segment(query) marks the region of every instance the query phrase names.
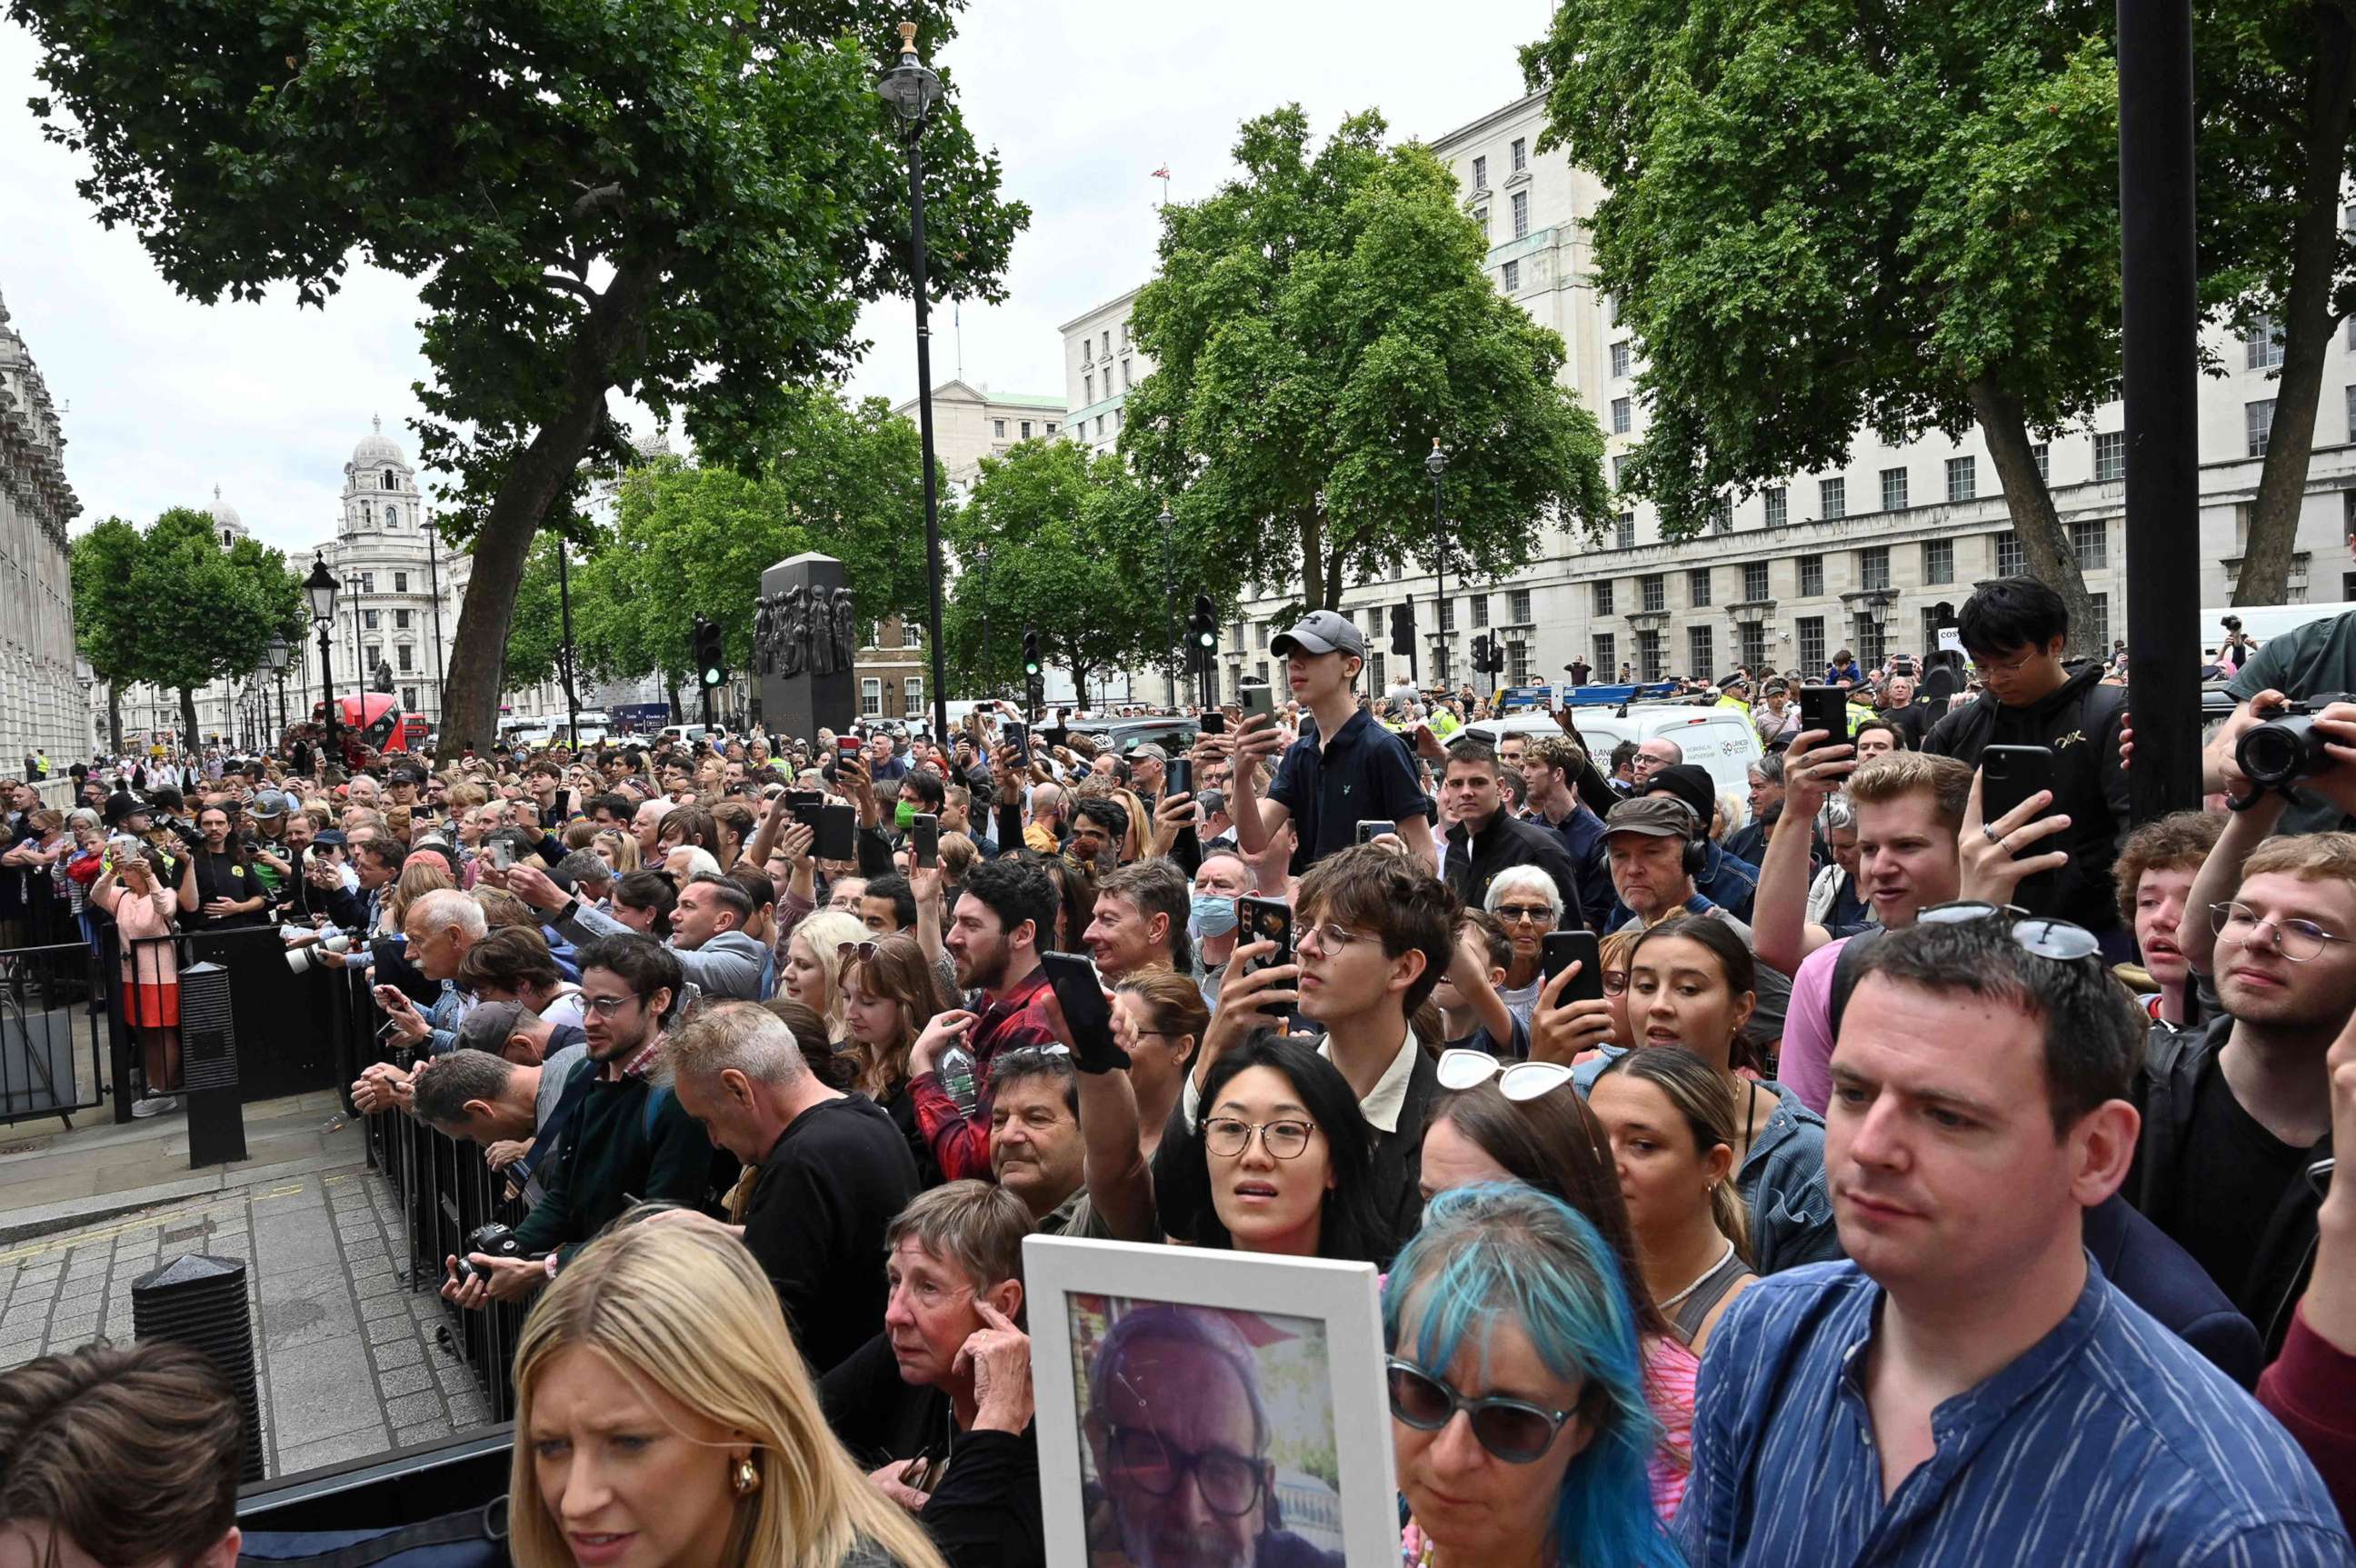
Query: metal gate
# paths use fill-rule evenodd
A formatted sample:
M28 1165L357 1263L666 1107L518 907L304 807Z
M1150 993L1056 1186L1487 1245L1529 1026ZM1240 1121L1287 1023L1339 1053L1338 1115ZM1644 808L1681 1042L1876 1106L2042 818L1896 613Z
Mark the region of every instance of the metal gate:
M113 1039L102 977L110 972L87 942L72 941L0 950L0 1126L55 1116L70 1128L73 1114L104 1106L123 1080L112 1050Z

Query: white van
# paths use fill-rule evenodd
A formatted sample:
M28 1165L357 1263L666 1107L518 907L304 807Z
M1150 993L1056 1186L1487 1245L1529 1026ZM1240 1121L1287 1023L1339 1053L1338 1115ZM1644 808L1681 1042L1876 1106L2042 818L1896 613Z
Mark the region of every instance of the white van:
M1597 768L1608 773L1611 749L1622 741L1641 742L1661 736L1679 745L1687 763L1698 765L1711 775L1716 794L1747 798L1749 767L1763 754L1757 733L1746 713L1737 708L1672 703L1632 703L1624 712L1611 706L1580 707L1573 712L1580 735L1594 751ZM1552 714L1532 712L1469 723L1462 733L1480 736L1494 746L1502 736L1561 734Z
M2241 607L2217 607L2203 608L2198 636L2203 654L2214 653L2228 635L2222 623L2228 616L2239 618L2244 632L2261 645L2276 637L2286 634L2314 621L2336 618L2356 608L2356 603L2344 602Z

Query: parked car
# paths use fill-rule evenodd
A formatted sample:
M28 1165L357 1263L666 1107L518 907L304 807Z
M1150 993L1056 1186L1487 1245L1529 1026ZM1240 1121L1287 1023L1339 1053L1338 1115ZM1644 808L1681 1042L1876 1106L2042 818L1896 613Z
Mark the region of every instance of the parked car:
M1100 747L1109 746L1117 755L1125 756L1137 746L1150 742L1160 745L1172 756L1181 755L1192 748L1200 726L1197 718L1183 715L1166 714L1137 717L1072 720L1067 726L1071 734L1087 736ZM1053 725L1034 726L1044 729Z
M1622 741L1641 742L1664 736L1679 746L1686 762L1701 766L1710 774L1717 793L1746 796L1749 767L1763 754L1757 734L1746 714L1737 708L1681 703L1637 703L1620 708L1601 706L1580 708L1573 714L1581 736L1592 750L1597 768L1608 773L1611 750ZM1552 714L1526 713L1468 723L1459 736L1478 736L1493 744L1507 734L1538 735L1562 733Z

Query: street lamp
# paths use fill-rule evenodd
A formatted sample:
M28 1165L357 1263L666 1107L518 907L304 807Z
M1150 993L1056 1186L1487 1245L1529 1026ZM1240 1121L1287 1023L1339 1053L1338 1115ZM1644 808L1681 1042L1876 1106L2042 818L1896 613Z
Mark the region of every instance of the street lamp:
M342 759L332 690L331 634L339 585L333 570L327 566L322 556L315 553L315 564L305 583L305 590L319 642L322 698L329 746L338 765Z
M1172 532L1174 521L1173 515L1165 499L1157 520L1162 531L1162 548L1165 591L1166 683L1166 704L1173 710L1177 708L1175 682L1178 665L1177 642L1174 612L1174 583L1171 564Z
M282 741L287 725L284 704L284 680L294 650L284 634L274 636L264 649L264 658L276 683L278 726Z
M934 739L944 743L948 736L945 689L945 645L942 629L942 585L945 575L938 524L935 467L935 444L929 363L929 328L920 139L926 116L941 94L939 77L918 61L916 48L916 24L899 23L902 43L899 63L882 75L875 90L902 121L908 158L911 212L911 270L915 302L924 504L929 585L928 617Z
M1442 506L1442 481L1449 462L1436 435L1424 465L1432 480L1434 506L1436 596L1434 612L1434 635L1440 639L1435 671L1436 679L1443 687L1448 677L1448 648L1444 572L1445 561L1445 534Z

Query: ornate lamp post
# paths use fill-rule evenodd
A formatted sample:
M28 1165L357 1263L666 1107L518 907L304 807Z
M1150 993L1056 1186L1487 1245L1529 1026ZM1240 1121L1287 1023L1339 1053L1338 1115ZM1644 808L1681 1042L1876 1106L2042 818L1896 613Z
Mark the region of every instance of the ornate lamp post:
M276 685L278 728L282 740L287 725L284 703L284 682L293 650L284 636L277 635L265 646L264 656Z
M322 556L315 555L315 566L305 579L305 589L319 644L322 698L328 742L336 762L340 765L342 758L333 690L331 635L339 585L334 571L327 566Z
M1430 452L1423 462L1433 486L1436 589L1433 630L1438 645L1435 660L1435 683L1445 687L1450 672L1448 618L1445 593L1445 532L1442 504L1442 481L1449 462L1436 435Z

